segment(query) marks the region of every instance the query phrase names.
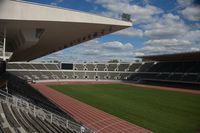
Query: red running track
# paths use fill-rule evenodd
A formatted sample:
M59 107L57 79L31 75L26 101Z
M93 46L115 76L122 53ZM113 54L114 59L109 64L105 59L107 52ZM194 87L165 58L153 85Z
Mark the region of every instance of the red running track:
M95 108L91 106L63 94L50 88L43 83L39 84L40 83L36 84L32 84L32 86L36 89L42 94L65 111L71 114L74 118L76 120L80 122L97 133L151 133L153 132L133 124L114 116L102 111Z

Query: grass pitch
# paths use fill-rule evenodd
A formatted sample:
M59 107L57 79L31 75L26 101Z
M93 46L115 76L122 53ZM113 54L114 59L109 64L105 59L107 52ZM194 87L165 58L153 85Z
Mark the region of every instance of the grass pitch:
M200 129L200 95L190 94L163 90L142 88L143 87L136 87L120 84L93 84L87 85L55 85L50 87L56 90L90 105L120 118L128 121L132 123L153 131L156 133L197 133Z

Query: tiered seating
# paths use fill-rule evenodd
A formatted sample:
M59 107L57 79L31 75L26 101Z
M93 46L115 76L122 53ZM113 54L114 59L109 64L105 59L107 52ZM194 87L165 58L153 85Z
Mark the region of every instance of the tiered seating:
M68 79L74 79L74 72L70 71L66 71L62 72L67 76Z
M52 73L54 76L55 74L58 79L63 79L64 78L63 75L62 71L53 71Z
M16 107L12 106L11 107L12 111L20 124L20 126L21 124L23 128L28 132L32 133L36 132L36 130L26 122L25 121L24 117L23 119Z
M84 65L82 64L74 64L74 70L84 70Z
M117 67L117 64L108 64L108 71L116 71Z
M34 69L32 65L30 64L20 64L21 68L24 69Z
M157 62L155 63L151 62L145 63L139 68L139 72L137 75L131 76L132 79L145 80L152 80L172 82L177 82L182 83L180 82L189 83L199 83L199 77L200 69L198 65L200 64L199 62L193 62L189 61L191 62ZM138 78L135 78L136 77Z
M46 69L43 64L34 64L33 62L32 66L36 69L41 70L46 70Z
M50 70L58 70L59 68L57 64L44 64L47 69Z
M127 64L129 63L118 64L114 63L106 64L101 63L97 64L87 63L89 64L74 64L74 70L65 70L59 69L58 64L54 63L45 63L40 65L36 63L31 64L23 63L22 64L16 63L9 63L9 68L20 67L20 69L16 70L9 69L7 70L16 75L29 81L36 80L48 80L71 79L80 79L78 80L86 79L95 80L98 78L104 80L126 80L127 77L130 81L132 79L136 80L157 80L164 81L193 82L198 83L199 81L200 66L200 62L189 61L191 62L149 62L137 63ZM131 73L138 77L130 76ZM113 72L119 73L114 75ZM105 71L101 74L100 71Z
M139 72L145 72L149 70L153 65L155 63L151 62L147 62L147 63L142 64L139 69Z
M19 127L20 129L20 125L19 124L15 119L11 112L10 112L9 108L6 103L2 103L2 107L5 114L6 118L10 125L12 127L17 130Z
M27 98L29 99L29 102L31 102L41 107L56 113L64 116L68 118L69 119L73 120L72 118L67 115L57 107L53 104L45 97L42 95L31 86L28 84L23 80L18 78L18 77L9 74L7 75L8 79L8 84L9 92L18 96L20 95L20 97Z
M9 63L8 65L7 63L7 68L10 69L23 69L17 64L19 63Z
M21 109L20 112L22 116L24 119L24 121L25 119L27 123L32 127L33 127L33 131L37 130L35 131L40 132L46 132L32 119L31 119L27 113L22 111Z
M96 72L86 72L87 78L88 79L95 79L96 75Z
M106 72L98 72L97 75L99 78L100 79L105 80L107 75L109 74Z
M10 73L17 76L18 77L23 79L24 78L24 74L22 72L18 71L11 71L8 73Z
M76 79L85 79L85 72L75 72L74 74L76 77Z
M42 80L43 79L42 74L40 71L35 71L31 72L32 76L31 74L33 80Z
M10 129L8 128L5 128L1 129L3 133L12 133Z
M88 71L94 71L95 67L95 64L86 64L86 67Z
M176 74L172 73L167 79L167 80L171 80L174 81L172 80L177 81L182 80L182 79L184 75L182 74Z
M104 71L106 67L106 65L104 64L97 64L97 67L98 71Z
M198 74L185 74L183 78L181 79L184 81L193 82L197 82L198 78Z
M38 116L37 115L35 116L29 112L28 111L27 113L28 109L26 111L21 109L20 108L22 107L18 107L11 105L11 106L6 103L1 103L1 107L2 106L4 111L3 111L6 116L6 120L10 123L9 124L10 127L3 128L3 131L6 133L11 133L11 130L9 129L13 129L16 132L22 132L33 133L37 132L55 133L71 133L74 131L70 131L72 130L60 126L54 123L49 122L46 118L42 119ZM4 122L3 118L2 117L2 122ZM76 133L75 131L74 133Z
M130 75L129 73L120 73L120 75L119 75L121 80L127 80Z
M131 64L128 71L134 72L143 64L139 63L135 63Z
M118 71L125 71L127 68L128 70L129 64L119 64L118 69Z
M7 94L6 95L0 92L0 114L1 112L0 119L0 128L2 132L7 133L17 132L22 133L20 132L27 133L33 133L37 132L46 133L79 133L81 129L82 126L79 124L66 119L66 118L56 115L58 114L53 114L50 112L42 108L40 108L35 105L34 105L23 99ZM87 127L86 129L86 133L92 133ZM3 113L6 117L1 117Z
M44 79L53 79L52 74L50 71L41 71L42 77Z
M109 73L109 79L114 80L118 79L118 77L119 73Z

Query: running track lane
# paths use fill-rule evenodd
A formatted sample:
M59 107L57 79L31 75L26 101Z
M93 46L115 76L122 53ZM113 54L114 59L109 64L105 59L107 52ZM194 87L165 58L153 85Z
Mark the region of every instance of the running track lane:
M75 119L76 120L83 123L83 124L97 133L151 133L153 132L133 124L114 116L102 111L95 108L91 106L77 100L61 93L57 91L50 88L44 84L32 84L32 86L45 96L51 101L57 105L65 111L70 113L71 114L72 114Z

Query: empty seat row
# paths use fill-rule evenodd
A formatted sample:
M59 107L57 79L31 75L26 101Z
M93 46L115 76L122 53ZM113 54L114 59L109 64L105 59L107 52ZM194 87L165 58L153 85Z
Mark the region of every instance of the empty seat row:
M52 122L52 123L48 121L47 120L34 115L19 108L4 102L0 104L2 105L3 111L10 126L11 127L4 127L0 126L2 128L0 128L3 133L9 133L13 132L9 129L12 129L17 132L24 132L24 131L28 133L41 133L39 132L46 133L73 133L71 130L56 124ZM4 122L3 118L0 118L0 122L2 123ZM77 132L73 132L75 133Z

